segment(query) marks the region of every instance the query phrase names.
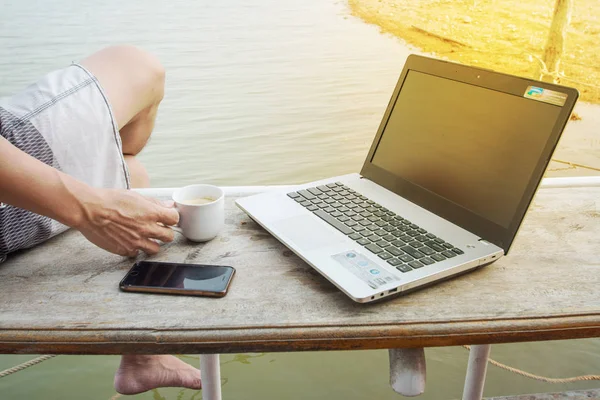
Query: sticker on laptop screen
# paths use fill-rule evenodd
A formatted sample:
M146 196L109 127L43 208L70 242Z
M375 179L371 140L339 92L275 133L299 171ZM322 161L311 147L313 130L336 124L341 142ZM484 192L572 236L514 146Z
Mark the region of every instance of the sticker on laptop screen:
M525 92L524 97L543 102L559 106L563 106L567 99L567 94L555 91L534 86L528 86Z
M342 266L371 287L371 288L376 289L387 284L400 281L398 277L390 273L373 262L363 255L355 251L350 250L345 252L333 255L332 258L342 265Z

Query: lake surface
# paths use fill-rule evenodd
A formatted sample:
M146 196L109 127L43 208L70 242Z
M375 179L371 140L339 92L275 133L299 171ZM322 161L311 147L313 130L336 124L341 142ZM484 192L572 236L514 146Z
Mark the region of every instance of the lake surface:
M91 1L57 0L52 2L4 0L0 8L0 96L12 94L48 71L65 66L108 44L134 43L156 54L167 69L166 96L161 106L154 135L141 157L150 172L153 187L170 187L199 182L233 185L297 183L359 170L405 60L411 50L395 38L380 34L377 29L351 16L345 2L329 0L182 1ZM387 351L362 351L325 353L228 355L222 357L223 392L226 399L398 399L389 386ZM111 380L119 357L60 356L0 381L0 399L110 399L114 394ZM600 339L493 346L492 357L531 372L556 377L595 373L600 369ZM461 398L468 352L461 348L439 348L427 350L428 378L426 393L421 400ZM562 385L542 384L490 366L485 396L597 387L597 382ZM200 393L177 389L162 389L131 398L148 399L200 399ZM33 356L0 355L0 369L8 368Z

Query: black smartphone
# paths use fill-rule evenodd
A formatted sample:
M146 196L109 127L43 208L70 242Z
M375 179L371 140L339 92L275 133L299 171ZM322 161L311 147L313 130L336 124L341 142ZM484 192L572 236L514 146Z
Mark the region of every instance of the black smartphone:
M135 263L120 283L120 289L124 291L136 292L170 294L218 297L222 297L226 295L230 284L235 272L234 268L230 266L172 263L166 262L140 261Z

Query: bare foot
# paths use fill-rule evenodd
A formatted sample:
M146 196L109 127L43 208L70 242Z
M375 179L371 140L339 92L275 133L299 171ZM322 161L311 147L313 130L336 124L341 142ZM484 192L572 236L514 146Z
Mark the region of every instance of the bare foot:
M115 374L114 383L115 390L120 394L131 395L141 393L153 389L161 387L181 387L198 390L201 389L201 385L200 370L195 368L173 356L169 355L123 355L118 369Z

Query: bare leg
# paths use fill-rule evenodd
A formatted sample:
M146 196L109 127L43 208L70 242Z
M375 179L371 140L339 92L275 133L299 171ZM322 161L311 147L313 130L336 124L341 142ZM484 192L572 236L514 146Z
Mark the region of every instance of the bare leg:
M131 184L132 188L146 188L150 186L150 181L149 176L145 168L141 162L134 156L130 155L125 155L124 157L129 169L130 177Z
M164 94L164 70L156 58L141 50L131 46L115 46L101 50L80 62L98 79L109 100L120 131L125 158L130 172L132 188L149 187L149 177L144 167L135 157L145 146L152 132L157 111ZM160 387L184 387L192 389L201 389L200 371L175 357L168 355L123 355L114 380L115 389L122 394L136 394Z
M115 46L106 48L84 59L81 63L86 68L98 79L106 94L112 107L121 136L123 145L123 153L129 155L137 155L143 148L147 142L153 129L158 107L164 95L165 71L159 61L152 55L132 46Z

